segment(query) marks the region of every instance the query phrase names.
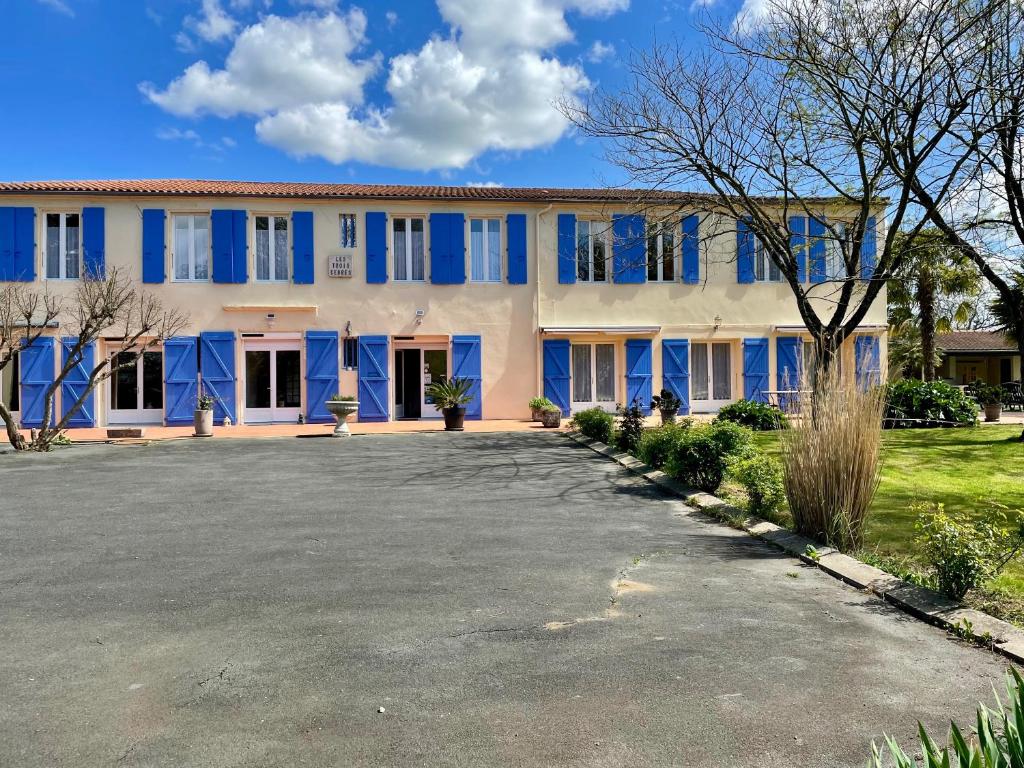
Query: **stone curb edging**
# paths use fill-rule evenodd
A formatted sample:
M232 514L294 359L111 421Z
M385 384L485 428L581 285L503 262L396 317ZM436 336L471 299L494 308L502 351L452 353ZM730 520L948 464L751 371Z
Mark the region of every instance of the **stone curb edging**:
M1007 622L973 609L967 608L935 591L909 583L886 572L828 547L819 546L812 540L765 520L748 515L745 511L712 495L694 490L657 469L653 470L637 458L574 431L566 431L565 435L573 441L609 458L690 505L720 520L726 519L749 534L773 545L857 589L868 591L912 616L991 649L1020 664L1024 663L1024 631ZM814 559L807 555L808 546L816 547L817 555Z

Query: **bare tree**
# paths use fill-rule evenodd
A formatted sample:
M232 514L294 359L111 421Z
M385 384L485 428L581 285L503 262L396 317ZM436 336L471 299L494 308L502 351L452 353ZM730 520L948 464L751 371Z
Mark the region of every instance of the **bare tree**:
M31 441L26 441L19 431L9 410L0 403L0 417L4 421L10 442L17 449L48 450L98 385L122 369L134 367L145 352L180 332L188 323L187 317L178 310L165 308L156 297L137 288L130 277L112 267L105 278L86 278L77 283L73 297L63 300L20 286L0 294L0 334L0 370L4 367L20 349L33 343L52 325L59 324L65 350L55 377L44 392L41 425ZM55 418L55 396L72 371L83 364L87 347L102 339L106 354L98 357L86 374L86 380L73 403L64 402L60 419ZM7 315L18 317L17 323L2 323ZM32 321L25 321L27 312L33 317Z

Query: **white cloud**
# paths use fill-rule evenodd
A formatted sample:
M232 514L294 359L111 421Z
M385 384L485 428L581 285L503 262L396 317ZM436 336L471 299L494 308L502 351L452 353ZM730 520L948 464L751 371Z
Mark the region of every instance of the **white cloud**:
M59 13L67 16L71 18L75 18L75 11L63 0L37 0L38 3L47 7Z
M338 9L339 4L339 0L291 0L295 5L310 7L323 11L333 11Z
M616 50L614 45L610 43L606 43L600 40L595 40L588 50L586 57L587 61L594 63L598 63L615 54Z
M181 140L193 142L200 142L201 138L197 132L191 129L184 130L177 128L162 128L157 131L156 135L158 139L166 141L177 141Z
M489 181L483 181L467 182L464 186L472 188L502 188L506 185L500 182L493 181L487 180Z
M227 13L221 5L219 0L202 0L200 17L187 17L186 26L206 42L216 42L229 37L233 35L238 25L237 21Z
M752 33L768 16L774 0L745 0L733 22L734 30L739 33L744 34Z
M385 17L387 24L389 30L393 29L397 23L399 19L398 15L394 10L390 10L385 13Z
M361 10L326 14L303 13L289 19L270 15L240 32L222 70L199 60L162 90L146 82L139 87L159 107L178 116L251 114L257 118L256 135L262 141L297 156L319 155L334 163L353 161L413 169L459 169L487 150L518 151L549 145L566 133L569 124L553 105L559 98L576 98L590 86L580 65L563 63L552 51L575 38L565 14L606 15L626 8L629 0L437 0L440 12L449 29L447 37L433 36L420 49L396 55L389 61L385 104L364 104L364 86L379 68L379 56L357 57L366 42L366 17Z

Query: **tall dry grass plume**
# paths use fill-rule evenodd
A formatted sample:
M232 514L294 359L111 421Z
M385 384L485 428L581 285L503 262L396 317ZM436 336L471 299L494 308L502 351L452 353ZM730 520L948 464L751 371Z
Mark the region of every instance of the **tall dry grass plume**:
M878 486L881 463L882 422L884 407L884 389L878 386L862 386L847 376L845 380L833 366L827 371L818 371L812 376L806 376L801 390L809 393L796 404L787 429L783 430L781 443L786 495L797 532L824 542L842 551L852 551L861 547L869 506Z

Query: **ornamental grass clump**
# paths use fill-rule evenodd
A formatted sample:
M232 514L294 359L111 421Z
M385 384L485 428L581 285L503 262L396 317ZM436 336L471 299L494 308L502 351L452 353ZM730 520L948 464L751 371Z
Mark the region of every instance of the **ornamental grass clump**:
M882 424L884 403L883 390L879 387L868 387L842 378L833 365L830 370L817 372L814 378L813 394L800 400L797 412L781 435L781 455L786 495L796 531L847 553L861 548L869 506L878 486L881 461Z

